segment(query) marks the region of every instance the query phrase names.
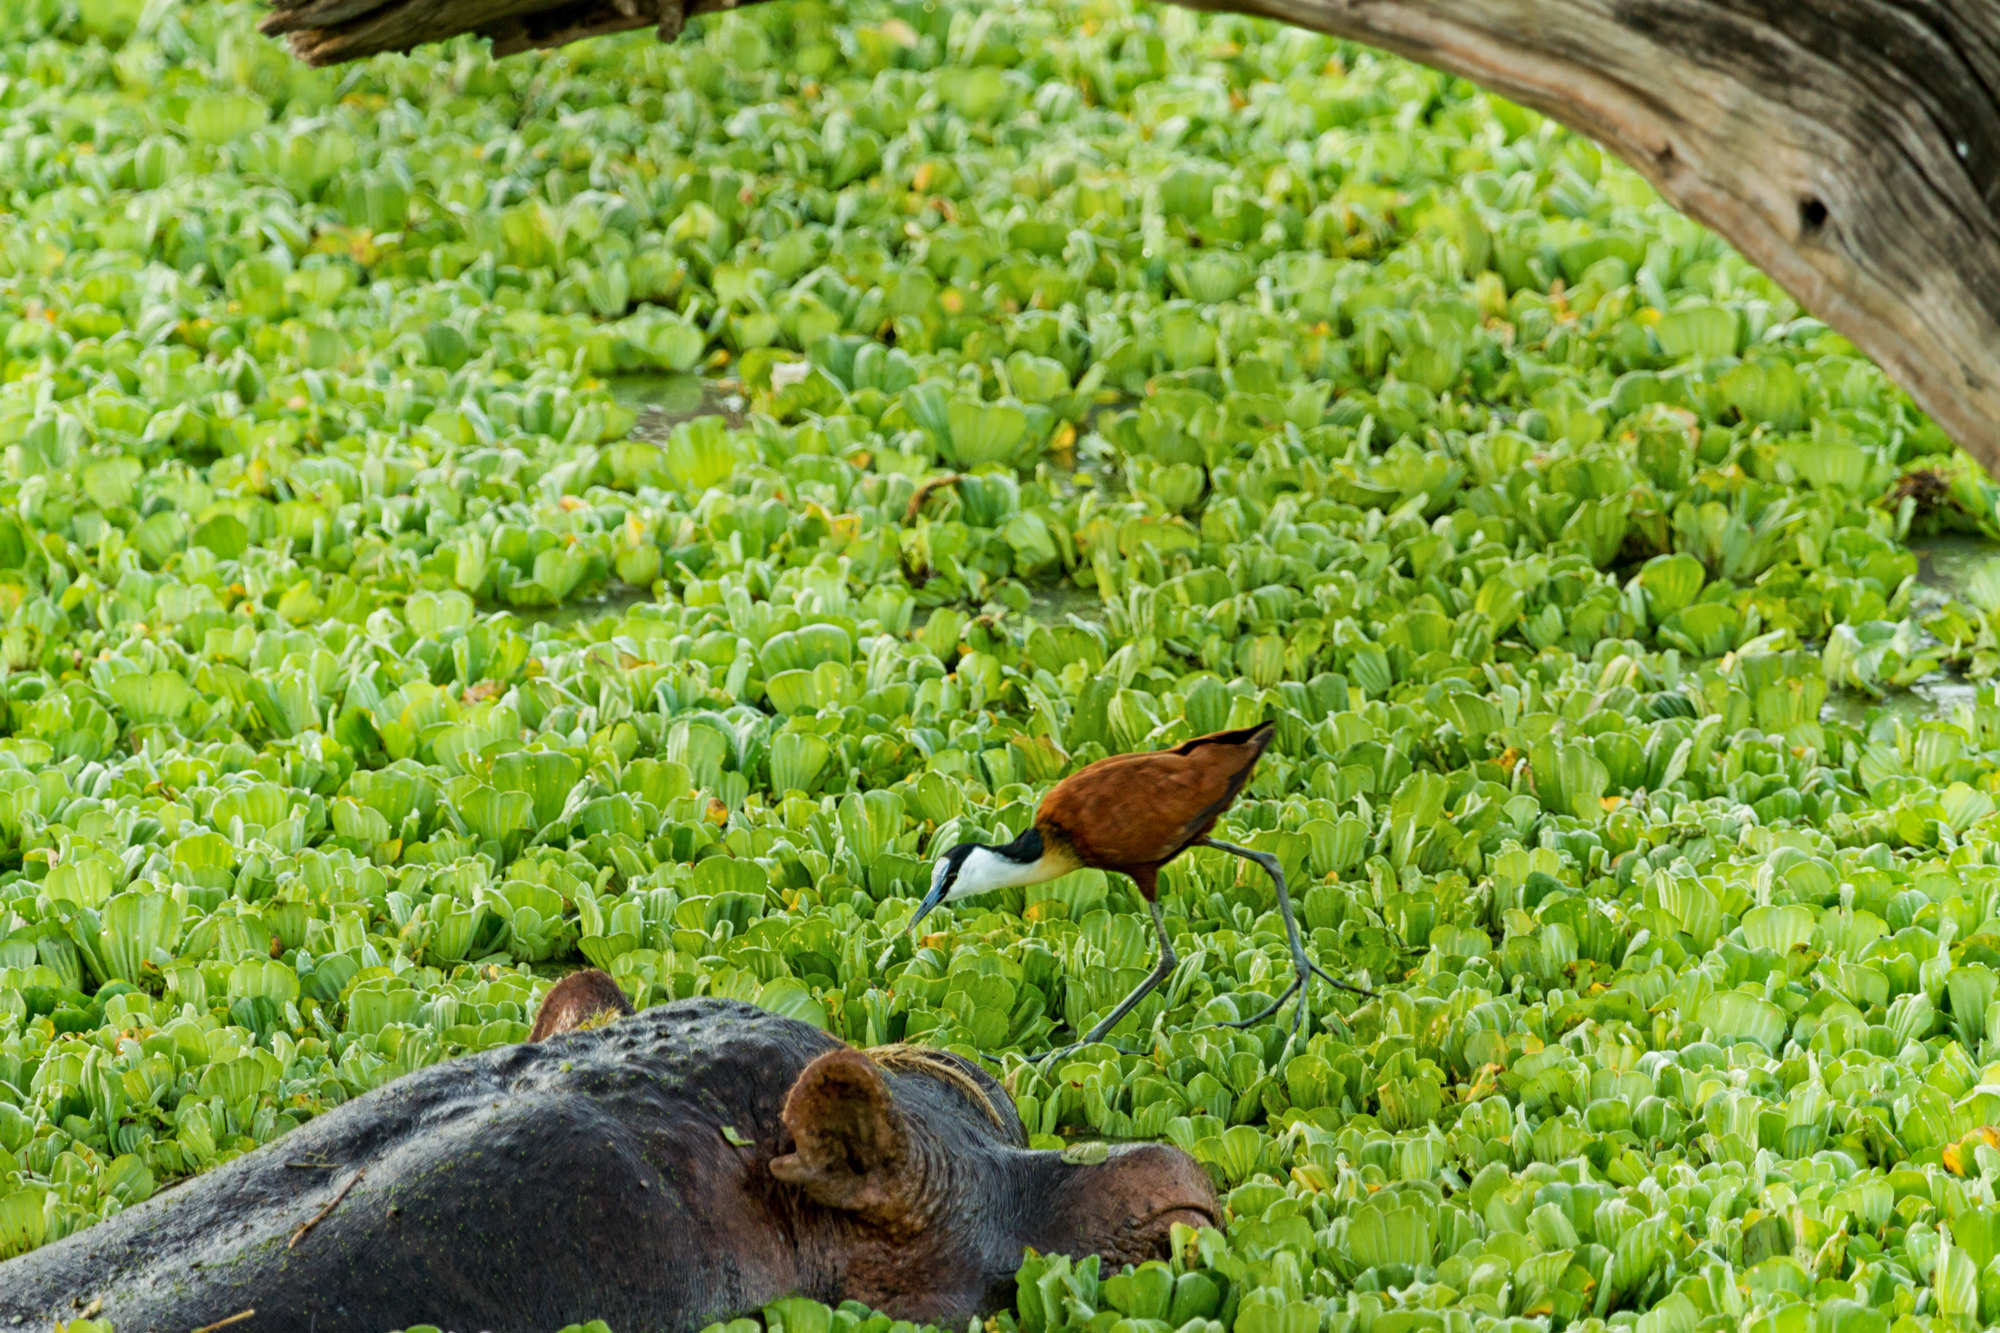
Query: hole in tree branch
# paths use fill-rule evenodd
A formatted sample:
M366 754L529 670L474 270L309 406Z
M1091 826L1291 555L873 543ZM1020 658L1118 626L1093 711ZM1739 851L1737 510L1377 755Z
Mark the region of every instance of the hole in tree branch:
M1799 212L1802 229L1808 236L1823 229L1829 219L1829 209L1820 198L1810 196L1800 201Z

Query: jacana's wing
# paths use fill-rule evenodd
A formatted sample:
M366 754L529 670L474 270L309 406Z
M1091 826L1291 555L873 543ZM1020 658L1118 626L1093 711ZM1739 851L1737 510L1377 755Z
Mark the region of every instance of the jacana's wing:
M1165 752L1177 755L1190 755L1205 747L1245 747L1253 749L1248 763L1254 767L1255 760L1268 746L1275 733L1275 725L1269 721L1249 727L1217 732L1195 737Z
M1049 826L1065 836L1086 863L1110 867L1153 865L1165 862L1207 831L1241 792L1272 735L1266 726L1198 738L1169 751L1113 756L1089 766L1061 782L1043 801L1036 823Z

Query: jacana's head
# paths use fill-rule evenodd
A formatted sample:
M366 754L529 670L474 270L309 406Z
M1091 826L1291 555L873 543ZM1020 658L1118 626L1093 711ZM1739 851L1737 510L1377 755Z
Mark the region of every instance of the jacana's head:
M1075 862L1048 855L1041 832L1032 827L1011 842L997 846L970 842L958 844L943 852L935 862L931 888L905 930L911 930L940 903L990 892L1002 888L1031 884L1055 877L1075 867Z

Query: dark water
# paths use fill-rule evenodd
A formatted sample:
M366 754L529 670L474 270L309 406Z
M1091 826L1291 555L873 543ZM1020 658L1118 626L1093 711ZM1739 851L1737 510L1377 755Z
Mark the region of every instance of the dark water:
M555 607L517 609L510 614L525 626L548 626L560 630L602 619L614 619L632 607L653 602L651 591L614 582L596 595L574 599Z
M1039 622L1056 622L1070 616L1101 625L1105 619L1106 605L1098 594L1085 590L1070 582L1037 585L1032 590L1026 615Z
M1861 730L1875 717L1886 716L1912 724L1928 720L1949 719L1960 705L1974 703L1982 687L1954 671L1938 671L1921 678L1906 690L1893 690L1878 699L1852 689L1831 690L1821 712L1822 721L1837 721Z
M1913 609L1924 613L1954 599L1983 610L2000 604L2000 542L1964 533L1912 539L1909 548L1919 557L1918 587L1912 599ZM1968 680L1954 668L1930 673L1905 690L1892 690L1879 699L1852 689L1832 689L1822 711L1822 720L1839 722L1859 728L1867 726L1873 718L1888 717L1912 724L1928 720L1949 719L1961 705L1972 705L1989 685Z
M675 425L704 416L721 416L732 430L743 426L748 405L741 384L733 380L713 380L685 372L624 375L613 378L610 383L613 399L640 413L632 433L635 439L650 440L664 438Z
M1910 548L1919 558L1919 582L1923 589L1939 599L1949 595L1982 610L2000 604L2000 542L1959 533L1911 541Z

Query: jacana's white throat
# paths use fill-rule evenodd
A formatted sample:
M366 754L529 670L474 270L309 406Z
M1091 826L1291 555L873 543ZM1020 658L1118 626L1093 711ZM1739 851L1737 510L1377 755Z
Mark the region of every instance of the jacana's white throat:
M998 849L982 845L971 848L959 865L956 875L945 896L947 901L978 895L1006 888L1031 885L1056 878L1074 867L1060 858L1044 855L1027 862L1014 860Z
M965 843L948 850L938 861L927 906L1011 887L1031 885L1054 879L1078 868L1081 863L1065 840L1045 839L1039 829L1032 826L1012 841L998 846Z

